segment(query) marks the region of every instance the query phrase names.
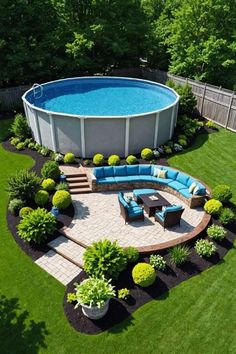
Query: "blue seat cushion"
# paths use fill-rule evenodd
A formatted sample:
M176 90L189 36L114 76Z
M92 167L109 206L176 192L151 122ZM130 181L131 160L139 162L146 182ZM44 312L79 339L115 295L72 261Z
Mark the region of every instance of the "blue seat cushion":
M116 166L114 167L113 168L115 178L117 176L126 176L127 174L126 166Z
M139 173L139 165L135 165L131 166L127 166L126 169L127 167L127 175L138 175Z
M128 208L128 213L130 217L138 216L143 215L143 211L142 208L138 207L131 207L133 208Z
M104 176L104 168L102 167L98 167L93 169L93 173L96 178L103 178Z
M132 182L132 176L115 176L114 178L116 183L123 183L121 182L125 183Z
M183 189L182 189L179 191L180 193L181 194L186 198L188 199L192 197L192 195L193 194L189 193L189 189L187 188Z
M154 180L151 178L154 178L150 175L140 175L136 176L130 176L130 178L133 182L140 181L152 182Z
M159 211L161 212L156 212L156 216L159 218L163 221L164 221L164 217L165 217L164 211Z
M167 178L163 178L153 177L152 180L154 182L166 185L174 180Z
M138 196L145 194L154 193L157 191L154 189L134 189L133 191L133 195L136 197L140 197Z
M112 166L108 167L104 167L104 177L114 177L114 173L113 168Z
M186 186L176 181L173 181L171 182L167 185L174 189L178 191L182 189L185 189L186 187Z
M139 165L139 174L142 175L151 175L151 165Z
M106 177L102 178L99 178L97 181L98 184L112 184L116 183L115 178L113 177Z
M131 200L129 204L128 202L129 207L133 207L131 208L135 207L139 207L139 205L133 200Z
M179 172L176 178L176 182L177 181L185 186L187 186L187 183L189 179L189 176L183 173Z
M175 180L178 174L178 171L176 171L168 167L164 168L167 170L167 178L170 179Z

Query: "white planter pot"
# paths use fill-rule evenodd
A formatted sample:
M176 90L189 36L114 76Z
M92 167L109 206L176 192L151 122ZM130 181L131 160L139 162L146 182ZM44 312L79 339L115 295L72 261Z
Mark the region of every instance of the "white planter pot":
M81 305L82 307L82 311L85 316L91 319L92 319L96 320L101 318L105 316L108 310L109 306L109 298L105 303L103 307L101 308L96 307L98 306L91 307L87 305Z

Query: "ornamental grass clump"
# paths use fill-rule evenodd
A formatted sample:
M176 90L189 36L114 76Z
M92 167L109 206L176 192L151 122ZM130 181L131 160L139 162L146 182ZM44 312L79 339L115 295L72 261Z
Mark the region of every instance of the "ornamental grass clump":
M222 224L225 225L229 224L235 221L235 213L229 208L223 208L221 211L220 216L219 218Z
M134 283L142 287L146 287L150 286L154 283L156 279L156 275L155 270L150 264L144 263L139 263L133 268L132 273L132 275Z
M10 201L8 206L8 210L11 214L18 215L19 210L25 206L25 202L20 199L17 199L15 198Z
M172 263L178 266L179 266L186 262L188 259L190 252L188 247L186 246L178 245L170 249L170 258Z
M57 191L62 190L69 191L69 186L67 182L60 182L56 187L56 189Z
M211 238L215 240L216 240L220 241L224 239L227 233L226 231L222 226L216 225L213 224L207 228L207 235Z
M162 256L161 255L157 255L151 254L149 259L150 265L154 267L155 269L160 270L165 270L166 266L166 262Z
M220 184L215 187L212 192L212 198L213 198L220 201L221 203L225 203L229 201L232 197L232 193L231 189L228 185Z
M201 240L196 241L195 246L195 250L197 254L201 257L209 257L213 255L216 251L217 249L215 245L212 241L210 241L203 239L199 239Z
M215 199L211 199L207 201L204 206L204 209L208 214L213 215L219 215L221 211L223 206L221 202Z

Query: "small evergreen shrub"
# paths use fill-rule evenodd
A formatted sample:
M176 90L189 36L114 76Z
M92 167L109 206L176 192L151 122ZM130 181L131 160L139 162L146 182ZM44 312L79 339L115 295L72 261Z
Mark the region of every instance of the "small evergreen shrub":
M104 155L97 153L99 154L95 154L93 158L93 164L96 166L100 166L104 164Z
M222 226L215 225L213 224L207 228L207 235L211 238L215 240L219 240L220 241L224 239L226 235L227 232L226 231Z
M182 134L178 135L178 140L182 139L187 141L187 139L186 135Z
M18 234L23 240L28 242L33 241L38 244L39 244L47 240L48 236L52 235L56 229L56 219L51 213L46 210L41 208L37 208L23 218L21 220L18 226Z
M64 163L69 164L71 164L75 162L75 155L73 153L69 152L65 154L64 159Z
M25 203L20 199L13 199L9 202L8 209L11 214L18 215L19 210L24 207Z
M47 191L52 191L54 190L56 186L56 182L52 179L50 178L46 178L48 179L44 179L42 182L42 188Z
M152 254L149 259L150 265L154 267L155 269L160 270L165 270L166 266L166 262L162 256L160 255L156 255Z
M28 125L26 118L21 114L17 114L15 117L10 129L10 130L15 136L21 140L25 140L27 138L31 137L31 131Z
M19 214L20 218L23 218L32 212L34 210L30 207L22 207L20 210Z
M132 273L132 275L134 283L142 287L146 287L150 286L155 282L156 278L156 274L154 269L150 264L144 263L139 263L133 268Z
M216 247L213 242L203 239L199 239L201 240L196 241L195 245L195 249L197 254L202 257L209 257L213 255L216 251Z
M190 252L189 253L189 248L186 246L178 245L170 249L170 258L172 263L178 266L181 265L186 262L189 256Z
M44 179L50 178L54 180L58 180L60 177L60 170L57 162L53 161L49 161L45 162L41 170L41 173Z
M219 218L222 224L225 225L232 223L235 219L235 213L229 208L223 208L221 211L220 216Z
M118 298L123 300L127 300L130 295L130 290L126 288L121 288L123 289L119 289L118 292Z
M214 130L218 130L218 128L217 124L216 124L212 121L208 120L210 121L207 121L205 125L209 128Z
M69 192L65 190L57 190L53 196L52 201L53 206L57 207L59 209L63 210L67 208L68 208L72 201L71 196Z
M187 140L181 139L179 139L178 142L181 146L186 147L188 145Z
M21 142L17 144L16 147L17 150L20 151L25 149L25 146L23 142Z
M124 250L115 242L110 241L105 239L94 243L86 249L83 256L84 264L84 269L88 275L92 275L98 277L104 276L107 279L116 279L120 273L122 271L126 268L127 262L126 256Z
M43 190L39 190L35 195L35 203L38 205L43 207L44 206L48 203L49 199L49 195L47 191Z
M142 148L141 154L141 158L145 160L151 160L153 156L153 151L149 148L144 148L143 150Z
M180 96L180 112L183 114L192 114L193 111L197 103L196 97L193 94L191 86L189 84L185 84L175 89Z
M62 190L69 191L69 186L67 182L60 182L56 187L56 189L57 191Z
M219 201L215 199L211 199L207 201L204 206L204 210L209 214L212 215L216 215L220 214L220 213L222 209L222 203Z
M139 253L137 249L134 247L130 247L132 246L128 247L124 250L127 262L128 263L136 262L137 261L139 257Z
M126 162L128 165L132 165L137 163L137 159L134 155L130 155L126 158Z
M115 166L120 164L120 157L117 155L110 155L108 159L108 165L111 166Z
M232 193L231 189L228 185L220 184L215 187L212 192L212 198L213 198L220 201L221 203L225 203L229 201L232 197Z
M11 145L15 146L19 145L17 144L20 143L20 139L18 138L11 138L10 143Z
M29 202L33 200L36 192L40 189L41 184L41 180L34 172L30 172L26 170L22 170L18 172L17 173L17 174L9 178L8 183L7 189L6 189L9 194L10 199L20 199L26 202L29 201Z

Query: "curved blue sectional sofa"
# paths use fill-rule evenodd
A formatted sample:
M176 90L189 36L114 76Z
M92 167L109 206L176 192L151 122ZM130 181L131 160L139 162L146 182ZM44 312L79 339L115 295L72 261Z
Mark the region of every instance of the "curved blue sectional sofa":
M125 189L131 189L144 187L148 187L167 191L178 196L183 200L191 207L201 206L205 202L205 198L209 192L206 190L206 186L191 176L170 167L158 165L143 165L139 165L98 167L93 169L93 175L89 178L91 185L92 191L118 190ZM154 176L154 171L155 167L161 170L166 170L167 174L166 178L159 178ZM189 192L189 188L192 183L196 183L198 187L197 194L194 195Z

